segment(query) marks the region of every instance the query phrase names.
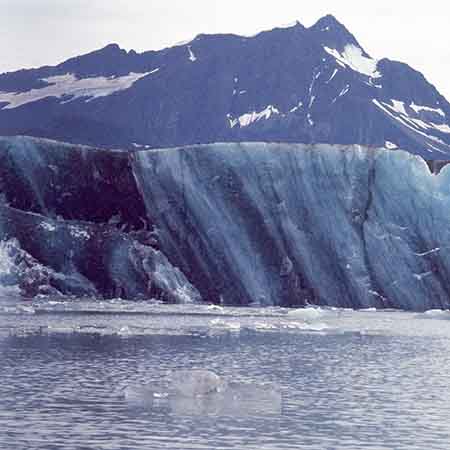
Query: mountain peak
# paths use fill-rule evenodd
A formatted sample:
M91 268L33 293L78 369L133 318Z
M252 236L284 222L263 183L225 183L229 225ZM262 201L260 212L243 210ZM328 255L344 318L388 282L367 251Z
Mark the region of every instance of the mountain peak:
M342 23L337 20L335 16L329 14L320 18L311 28L314 29L320 29L324 32L326 28L344 28L345 30L345 27Z
M362 49L364 55L368 56L364 51L352 33L340 22L332 15L328 14L317 21L313 26L308 30L317 35L317 39L323 44L341 51L348 45L354 45Z
M31 134L103 146L122 145L133 149L137 146L168 147L218 141L224 142L251 141L351 143L382 146L386 143L432 158L450 156L450 105L424 77L404 64L370 58L343 24L328 14L306 29L297 22L250 36L228 34L200 35L195 40L167 49L142 53L128 52L114 43L88 54L73 58L57 66L0 76L0 134Z
M111 43L104 47L83 55L72 58L56 66L62 70L76 74L81 77L86 76L101 75L108 76L126 73L127 69L126 65L128 56L127 51L123 49L116 43Z
M110 43L104 47L95 51L95 53L117 53L125 51L116 43Z

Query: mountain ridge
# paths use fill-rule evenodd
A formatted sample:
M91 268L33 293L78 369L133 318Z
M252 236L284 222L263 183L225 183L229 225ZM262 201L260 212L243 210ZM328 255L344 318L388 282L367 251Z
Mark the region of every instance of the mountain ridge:
M132 148L136 146L167 147L222 141L229 142L247 141L358 144L373 146L400 147L429 159L447 159L450 154L450 104L424 76L406 64L386 59L374 60L346 27L333 16L327 15L308 28L297 22L291 26L263 31L251 37L228 34L198 35L191 41L157 51L153 50L140 53L124 50L114 43L80 56L69 59L57 65L0 74L0 135L24 134L104 147L118 146Z

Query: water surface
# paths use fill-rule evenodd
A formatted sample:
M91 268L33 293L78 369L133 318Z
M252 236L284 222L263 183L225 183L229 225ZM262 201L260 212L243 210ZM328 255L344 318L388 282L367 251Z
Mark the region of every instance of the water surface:
M448 449L450 444L450 313L413 314L388 311L310 310L294 312L278 308L262 309L223 309L204 306L172 306L127 303L119 300L110 302L76 301L69 302L43 301L30 303L4 299L0 304L0 449L7 449L259 449ZM165 399L129 399L124 394L127 388L139 386L157 387L171 370L211 369L225 380L268 390L268 394L242 403L240 408L225 408L209 398L180 398L170 402ZM281 407L266 401L275 386L281 394Z

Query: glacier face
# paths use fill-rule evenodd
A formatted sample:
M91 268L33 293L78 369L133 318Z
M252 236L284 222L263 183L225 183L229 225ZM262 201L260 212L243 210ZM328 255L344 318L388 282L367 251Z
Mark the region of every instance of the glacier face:
M182 270L207 299L232 304L258 303L263 304L301 305L307 302L348 307L393 307L418 310L449 306L449 252L450 170L445 166L439 175L431 174L424 160L402 151L375 150L359 146L252 144L220 144L164 150L152 150L133 153L133 166L151 221L156 224L160 244L173 263Z
M22 137L0 138L0 286L27 297L46 295L94 296L98 298L157 299L173 303L186 303L200 301L200 295L179 270L171 265L164 254L158 249L149 224L145 219L145 208L136 186L127 152L98 150L87 147L68 145L52 141Z
M238 144L216 144L134 152L106 151L32 138L0 138L0 285L8 288L18 286L23 295L56 294L85 295L102 297L153 298L179 303L203 300L227 304L249 304L297 306L309 303L346 307L390 307L419 310L449 307L450 243L450 170L443 161L429 163L437 174L432 173L423 159L400 150L393 151L356 146L242 143Z

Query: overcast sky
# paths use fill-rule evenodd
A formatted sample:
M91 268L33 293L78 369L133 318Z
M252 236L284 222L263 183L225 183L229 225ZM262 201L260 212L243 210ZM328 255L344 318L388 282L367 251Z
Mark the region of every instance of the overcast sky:
M415 1L391 0L362 1L352 0L166 0L0 0L0 72L58 63L72 56L79 55L115 42L124 48L139 51L162 48L191 38L200 33L228 32L247 35L299 20L304 26L310 26L323 15L330 13L336 16L355 36L369 54L376 58L386 57L405 62L422 72L450 101L450 60L449 29L450 7L442 0Z

